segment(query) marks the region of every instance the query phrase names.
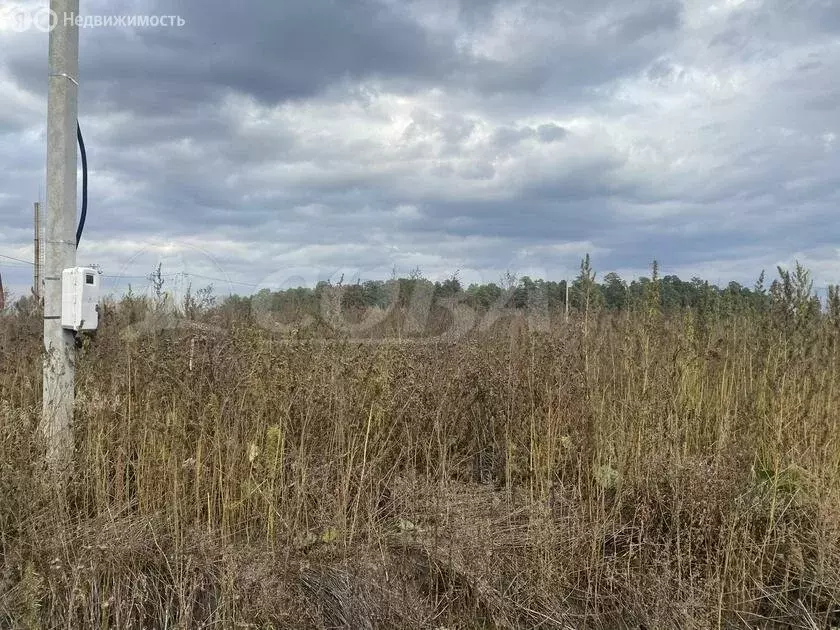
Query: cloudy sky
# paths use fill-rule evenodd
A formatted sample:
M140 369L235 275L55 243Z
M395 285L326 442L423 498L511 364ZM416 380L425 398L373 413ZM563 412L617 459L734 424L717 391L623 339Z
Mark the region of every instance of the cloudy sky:
M90 160L90 211L78 262L102 264L112 289L135 283L161 261L164 273L188 273L196 285L211 277L219 293L310 282L344 273L346 279L383 277L417 268L433 279L459 270L464 281L496 281L505 270L557 279L571 275L587 251L601 274L615 270L628 277L643 274L654 257L666 273L751 284L761 271L798 259L811 268L819 287L840 279L840 1L834 0L151 0L82 0L83 16L179 15L184 26L82 28L80 48L80 117ZM44 8L46 1L1 2L0 22L0 255L32 260L32 202L44 198L48 35L33 27L21 32L10 14ZM30 281L29 267L0 257L4 280L20 290Z

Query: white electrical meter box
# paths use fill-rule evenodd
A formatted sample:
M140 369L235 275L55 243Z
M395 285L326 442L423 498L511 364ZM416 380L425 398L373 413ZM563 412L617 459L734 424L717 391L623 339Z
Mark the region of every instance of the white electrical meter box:
M100 290L100 274L97 269L85 267L73 267L62 271L62 303L61 320L63 328L78 331L96 330L98 326L98 306Z

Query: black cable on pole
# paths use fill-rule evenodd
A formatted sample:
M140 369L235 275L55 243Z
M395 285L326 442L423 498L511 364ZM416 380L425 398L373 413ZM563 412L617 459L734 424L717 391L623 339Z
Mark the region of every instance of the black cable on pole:
M76 235L76 247L78 247L85 225L87 210L88 180L87 157L81 129L77 120L77 138L81 156L82 172L82 204L80 217Z

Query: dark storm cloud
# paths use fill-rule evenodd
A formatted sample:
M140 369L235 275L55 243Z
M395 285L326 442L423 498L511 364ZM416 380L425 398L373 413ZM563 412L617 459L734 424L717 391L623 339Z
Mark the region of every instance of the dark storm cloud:
M333 84L377 77L416 89L424 85L471 86L486 93L532 91L545 88L571 95L642 66L667 43L668 38L655 36L676 32L681 8L677 1L572 3L568 5L540 2L524 4L523 18L538 26L539 49L515 59L489 59L477 50L457 50L455 36L462 33L438 33L426 30L394 6L374 0L311 0L303 3L256 0L243 4L212 0L177 3L155 2L147 12L161 15L177 13L186 20L184 28L87 30L82 46L81 74L92 93L91 103L103 102L141 115L186 112L191 104L211 101L230 90L254 96L262 102L273 103L314 97ZM8 65L16 79L33 90L42 86L46 57L31 45L10 56ZM104 3L100 0L85 7L87 14L126 14L138 7L129 2ZM502 4L488 2L462 3L462 14L491 16ZM464 29L474 24L467 19Z
M840 174L836 112L840 66L837 3L770 0L733 5L692 0L520 0L377 0L114 2L87 0L86 15L180 15L184 28L82 29L80 114L91 163L91 212L84 245L103 262L145 273L168 242L180 243L209 266L250 284L297 264L328 268L350 265L378 271L419 266L430 274L462 267L496 270L526 264L560 274L574 271L576 257L592 250L598 268L645 270L653 256L674 268L731 269L734 275L753 278L761 269L739 269L738 259L765 266L799 252L810 252L822 274L840 270L828 247L840 238L836 220ZM31 205L43 184L47 38L43 33L4 34L0 79L0 253L26 252L31 236Z
M195 0L174 6L170 3L153 3L142 12L157 15L179 14L186 22L184 28L94 30L82 43L81 75L99 99L141 115L185 110L190 104L211 100L228 91L247 93L267 103L301 99L316 95L334 82L358 80L374 76L429 80L446 72L455 55L450 42L437 41L415 23L373 0L285 2L255 0L244 4L215 0ZM46 57L29 50L10 55L9 68L21 83L35 89L42 78ZM127 2L103 3L90 1L84 8L87 15L121 15L137 13L138 5Z
M247 93L267 102L273 102L310 97L320 92L329 84L345 79L356 80L371 76L432 77L439 75L452 54L444 42L436 42L418 26L373 0L338 2L334 0L311 0L305 3L262 0L241 5L220 0L183 3L181 14L188 24L174 35L153 32L142 41L145 47L193 57L193 62L181 65L182 73L191 75L189 82L206 83ZM165 3L158 3L161 12L168 8Z
M480 54L466 61L459 74L458 80L486 94L513 92L539 93L577 101L586 97L590 90L608 81L639 70L667 48L678 30L682 13L682 4L675 0L659 0L632 3L603 0L594 2L577 2L561 3L537 1L524 4L521 13L509 18L531 26L518 31L514 44L518 46L518 55L512 59L489 59Z
M425 220L414 222L413 231L441 232L462 237L477 235L517 240L521 239L533 244L541 244L583 240L602 227L604 223L616 218L606 200L588 202L584 205L566 200L548 200L531 197L513 201L441 203L430 206Z

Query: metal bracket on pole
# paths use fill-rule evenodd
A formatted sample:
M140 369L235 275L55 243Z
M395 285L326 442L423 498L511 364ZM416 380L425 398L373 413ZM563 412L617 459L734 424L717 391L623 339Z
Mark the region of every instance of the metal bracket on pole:
M50 76L48 77L63 77L69 80L73 83L78 87L79 87L79 85L78 81L69 75L65 73L52 73L48 75Z

